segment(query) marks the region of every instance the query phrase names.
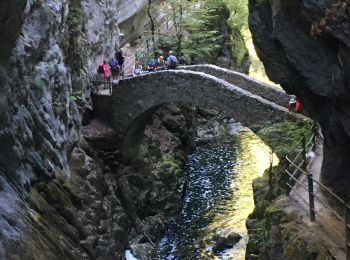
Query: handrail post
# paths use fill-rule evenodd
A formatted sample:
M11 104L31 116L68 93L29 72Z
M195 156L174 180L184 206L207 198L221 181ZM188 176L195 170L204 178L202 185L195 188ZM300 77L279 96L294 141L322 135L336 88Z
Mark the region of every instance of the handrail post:
M305 134L302 138L302 154L303 158L302 169L307 173L308 185L309 202L310 214L310 218L313 223L315 220L315 209L314 200L313 181L312 174L311 174L308 172L307 171L306 152L306 139Z
M350 206L346 204L345 206L344 213L345 224L346 242L346 259L349 260L350 260Z
M287 160L286 159L286 163L285 176L284 174L285 178L285 195L288 196L290 195L290 190L291 192L289 185L288 187L289 180L288 182L289 176L287 172L288 171L290 166L290 162Z
M306 139L305 135L303 135L302 140L302 160L303 158L302 168L305 172L307 167L306 160Z
M314 198L313 181L312 174L308 173L307 172L308 184L309 202L310 214L310 218L313 223L315 220L315 207Z
M313 143L312 141L313 145L313 150L315 153L316 149L317 133L317 127L315 122L313 125L313 131L312 129L313 137Z

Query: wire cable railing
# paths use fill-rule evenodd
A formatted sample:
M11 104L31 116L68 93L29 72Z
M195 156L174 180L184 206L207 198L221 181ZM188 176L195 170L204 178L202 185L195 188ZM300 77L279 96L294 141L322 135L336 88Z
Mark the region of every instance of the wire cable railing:
M331 230L340 238L345 242L346 255L346 259L350 260L350 206L340 197L314 177L307 169L307 154L316 149L317 141L317 127L314 123L311 128L307 130L295 148L296 149L301 145L301 150L296 154L294 158L290 158L287 154L285 158L287 165L285 171L285 176L286 194L288 197L293 190L293 194L300 198L305 204L309 206L310 221L314 222L317 216L325 226ZM315 201L321 204L324 208L328 209L331 214L342 223L345 228L344 234L326 221L321 213L317 209L315 206ZM344 209L344 215L342 216L338 209L336 209L330 205L328 201L330 198ZM300 187L308 192L308 199L305 199L296 188L296 184ZM322 194L327 198L325 200L322 195L314 193L314 186L323 190ZM307 180L307 185L301 180L301 176L305 176ZM306 140L306 136L308 136L309 140Z

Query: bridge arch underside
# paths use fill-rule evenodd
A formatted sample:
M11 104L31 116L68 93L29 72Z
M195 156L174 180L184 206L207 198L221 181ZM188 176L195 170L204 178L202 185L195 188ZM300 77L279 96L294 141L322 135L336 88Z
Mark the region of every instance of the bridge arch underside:
M184 71L179 70L175 71L167 71L154 73L121 81L114 88L112 96L108 99L111 104L108 104L109 110L105 113L110 113L109 123L123 139L122 151L126 159L135 157L138 147L142 140L144 130L152 115L162 104L175 103L205 107L217 109L234 118L245 126L255 130L265 125L280 121L290 115L289 111L285 108L277 105L227 82L212 76L200 72Z

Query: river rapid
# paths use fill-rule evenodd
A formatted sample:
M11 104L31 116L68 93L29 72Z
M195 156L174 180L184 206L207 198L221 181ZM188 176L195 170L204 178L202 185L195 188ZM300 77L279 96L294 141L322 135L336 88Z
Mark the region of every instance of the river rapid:
M245 259L245 249L248 239L245 223L248 216L253 210L254 204L253 200L252 181L263 174L264 170L268 168L272 157L275 165L277 161L275 156L271 157L269 148L255 135L250 131L245 130L229 140L198 145L194 151L188 155L187 163L188 181L184 207L179 217L170 225L166 234L160 242L156 259L167 260L220 259ZM215 234L227 235L233 232L240 234L242 238L233 248L225 250L215 255L212 251L213 243L212 239Z

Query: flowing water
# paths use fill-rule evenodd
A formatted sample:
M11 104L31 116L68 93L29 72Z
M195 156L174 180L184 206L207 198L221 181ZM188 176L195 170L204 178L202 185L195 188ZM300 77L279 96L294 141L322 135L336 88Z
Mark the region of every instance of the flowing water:
M220 259L244 259L246 243L248 239L245 224L246 219L253 210L252 180L262 175L263 171L269 166L270 160L269 149L251 131L245 131L229 142L212 143L197 147L195 151L188 156L187 168L189 179L184 207L179 218L171 224L166 235L161 241L157 255L157 259L167 260ZM233 247L215 256L212 252L212 237L218 233L226 235L232 232L238 232L243 238Z

